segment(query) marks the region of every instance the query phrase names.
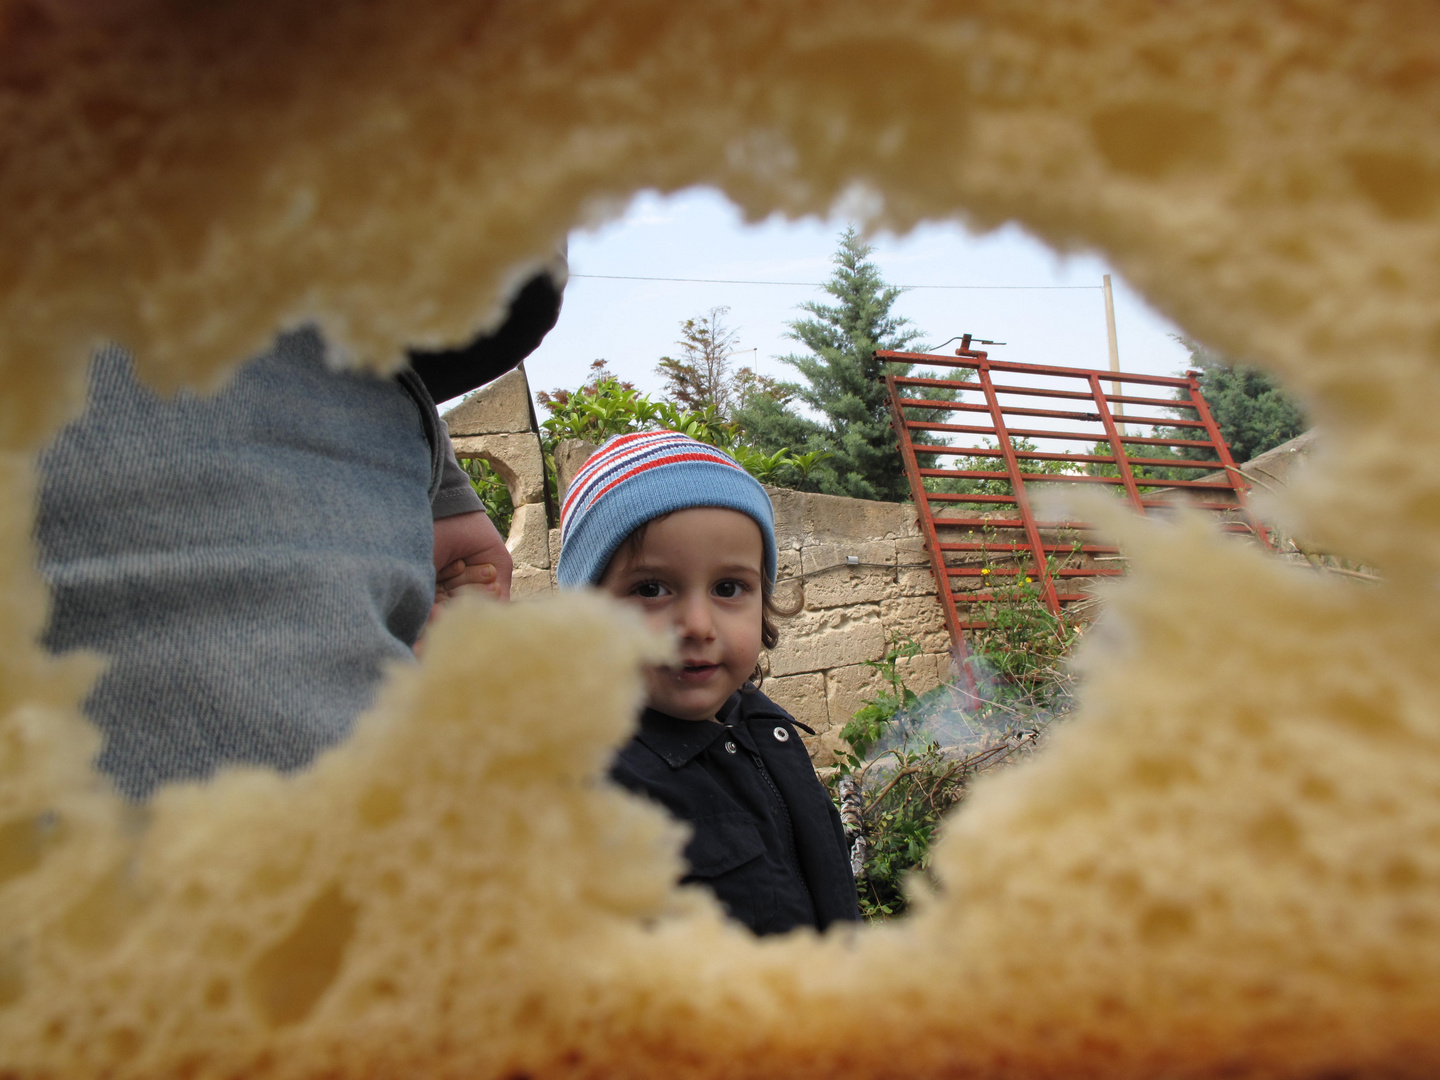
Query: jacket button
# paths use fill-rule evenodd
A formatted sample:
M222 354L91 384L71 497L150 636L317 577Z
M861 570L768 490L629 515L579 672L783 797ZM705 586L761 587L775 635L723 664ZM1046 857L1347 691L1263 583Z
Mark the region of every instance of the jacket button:
M731 754L737 754L737 745L732 741L728 741L723 745L726 751Z
M773 734L776 740L783 743L788 741L790 737L790 733L788 729L782 726L776 726L773 730Z

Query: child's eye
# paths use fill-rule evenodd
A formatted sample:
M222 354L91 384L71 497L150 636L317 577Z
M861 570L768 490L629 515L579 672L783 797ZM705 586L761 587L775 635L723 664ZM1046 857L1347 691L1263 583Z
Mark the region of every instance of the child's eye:
M726 599L739 597L745 591L746 587L743 582L732 580L726 580L717 583L714 589L716 595L721 598Z
M631 595L644 599L656 599L666 594L666 588L658 581L643 581L634 586L631 590Z

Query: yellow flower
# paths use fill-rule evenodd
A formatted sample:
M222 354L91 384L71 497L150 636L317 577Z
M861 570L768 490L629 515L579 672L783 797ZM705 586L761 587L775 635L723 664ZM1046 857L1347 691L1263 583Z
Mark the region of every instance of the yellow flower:
M1024 583L1028 584L1032 582L1032 578L1027 575L1024 579Z
M992 571L988 568L984 568L980 571L982 575L989 575Z

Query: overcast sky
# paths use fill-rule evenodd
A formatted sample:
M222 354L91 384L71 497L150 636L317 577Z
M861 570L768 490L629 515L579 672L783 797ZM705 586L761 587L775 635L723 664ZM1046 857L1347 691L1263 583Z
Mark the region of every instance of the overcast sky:
M532 391L581 386L591 361L603 357L617 373L647 391L659 391L663 381L654 372L658 359L675 353L681 322L718 306L729 307L727 321L739 334L735 353L736 367L757 364L763 374L793 379L795 373L776 359L800 347L785 336L801 301L830 299L816 285L828 279L843 219L772 220L747 226L720 193L695 189L672 197L638 195L622 217L592 231L577 231L570 237L570 278L558 324L526 364ZM904 237L876 234L873 258L888 283L915 287L898 298L895 310L912 321L932 347L963 332L1008 343L991 351L994 359L1082 367L1108 368L1101 278L1110 268L1094 256L1060 256L1013 225L980 237L951 225L928 225ZM1169 336L1178 329L1149 309L1118 277L1113 278L1121 366L1123 370L1168 375L1184 369L1189 354ZM800 284L757 284L640 280L633 278L693 278Z

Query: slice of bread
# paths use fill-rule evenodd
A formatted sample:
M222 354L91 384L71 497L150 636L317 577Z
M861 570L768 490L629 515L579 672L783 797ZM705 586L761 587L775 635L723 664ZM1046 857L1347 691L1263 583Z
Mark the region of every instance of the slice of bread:
M522 2L147 3L102 25L55 15L85 4L4 0L0 14L0 486L10 511L0 522L0 1078L674 1076L1423 1077L1440 1069L1440 664L1433 588L1440 559L1440 322L1440 17L1429 3L1053 0L959 4ZM941 887L904 923L826 938L750 939L699 893L675 890L680 831L596 779L633 713L643 638L589 599L513 608L458 607L437 625L423 668L398 674L351 741L296 778L239 771L127 811L87 770L96 740L77 712L95 665L46 661L33 644L46 612L28 546L29 454L75 404L88 346L118 337L160 384L206 383L295 321L316 319L351 361L384 368L408 345L455 341L496 310L500 290L576 222L601 216L633 189L717 183L749 214L822 212L846 190L868 191L876 222L898 226L958 213L980 226L1015 218L1058 247L1099 246L1154 301L1206 341L1271 366L1304 395L1325 433L1311 473L1283 508L1303 536L1385 571L1376 588L1304 574L1210 535L1201 524L1111 522L1135 565L1090 644L1083 713L1034 761L980 786L934 852Z

